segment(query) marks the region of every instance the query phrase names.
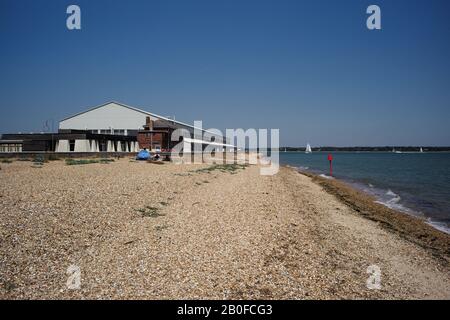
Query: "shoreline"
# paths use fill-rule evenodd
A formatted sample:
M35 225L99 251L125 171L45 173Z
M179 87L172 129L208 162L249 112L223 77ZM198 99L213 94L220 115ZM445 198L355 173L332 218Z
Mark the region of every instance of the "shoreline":
M297 168L287 165L286 167L306 176L311 178L313 182L324 188L325 191L334 196L344 204L350 207L363 217L376 222L385 229L400 235L405 239L419 245L424 248L430 250L448 264L450 261L450 234L433 226L423 217L417 216L391 208L379 202L376 197L349 184L348 182L337 179L331 179L306 171L302 171Z
M340 181L345 185L359 191L373 199L373 201L386 207L394 211L409 215L420 220L438 230L450 236L450 227L444 222L431 216L430 212L427 212L426 209L414 207L409 204L404 202L403 197L396 193L399 191L393 192L389 187L381 188L374 186L370 183L366 183L346 177L331 177L326 174L319 171L310 170L308 167L298 167L288 164L284 164L282 165L297 171L311 177L321 177L325 179ZM406 195L410 197L412 195ZM430 216L426 216L428 213Z

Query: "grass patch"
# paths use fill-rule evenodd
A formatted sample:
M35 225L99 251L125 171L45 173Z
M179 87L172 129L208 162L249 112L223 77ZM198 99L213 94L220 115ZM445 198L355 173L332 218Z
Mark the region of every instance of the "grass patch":
M161 231L168 228L168 225L161 225L161 226L159 225L154 228L158 231Z
M82 165L95 163L99 163L99 160L89 159L76 160L74 159L65 159L66 165Z
M164 214L159 213L160 208L150 206L146 206L145 208L138 209L137 211L141 213L142 217L148 217L155 218L160 216L164 216Z
M78 160L74 159L65 159L66 165L81 165L92 164L97 163L106 164L116 161L113 159L98 159L100 160L94 159L82 159Z
M103 158L99 160L99 163L107 164L116 161L113 159Z
M18 286L14 283L9 281L5 281L3 284L3 288L8 292L10 292L17 288Z
M237 173L238 170L243 170L249 165L243 164L224 164L218 165L217 164L204 168L199 169L189 172L202 173L210 173L214 171L227 172L232 174Z

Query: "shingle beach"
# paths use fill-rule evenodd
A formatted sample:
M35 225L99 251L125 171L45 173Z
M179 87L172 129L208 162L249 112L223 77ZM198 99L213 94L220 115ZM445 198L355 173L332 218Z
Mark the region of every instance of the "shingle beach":
M450 298L449 235L420 228L426 241L408 231L389 224L377 216L375 208L361 209L362 202L353 202L353 196L338 194L339 185L329 186L315 178L298 173L292 168L282 167L276 176L261 176L257 165L228 167L166 163L160 165L126 159L111 162L69 166L63 161L51 161L40 167L24 160L0 165L0 299L15 299L343 299ZM368 289L367 284L369 266L377 266L381 272L381 289ZM67 287L70 265L79 267L81 278L79 290Z

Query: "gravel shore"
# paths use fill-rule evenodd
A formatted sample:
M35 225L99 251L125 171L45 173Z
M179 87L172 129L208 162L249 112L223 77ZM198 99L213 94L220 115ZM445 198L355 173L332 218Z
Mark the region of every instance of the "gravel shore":
M160 165L123 159L114 162L67 166L64 161L52 161L40 167L22 160L0 166L0 298L7 299L345 299L450 299L449 236L438 232L431 236L429 229L420 229L421 237L400 226L405 223L415 230L408 221L395 223L387 228L389 217L376 219L377 208L368 208L370 200L365 204L337 185L331 186L284 166L276 176L260 176L258 166L225 168L206 165L179 165L168 163ZM369 276L366 269L375 264L381 271L381 290L368 289L366 283ZM79 268L81 277L79 290L67 288L69 266Z

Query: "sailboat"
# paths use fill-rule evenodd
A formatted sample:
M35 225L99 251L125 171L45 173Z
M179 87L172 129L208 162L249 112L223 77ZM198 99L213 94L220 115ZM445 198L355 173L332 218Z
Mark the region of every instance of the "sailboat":
M423 153L424 152L422 147L420 147L420 151L418 152Z
M305 152L305 153L309 154L307 153L312 153L312 150L310 144L308 143L306 147Z

